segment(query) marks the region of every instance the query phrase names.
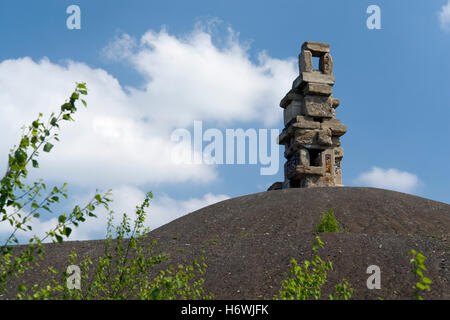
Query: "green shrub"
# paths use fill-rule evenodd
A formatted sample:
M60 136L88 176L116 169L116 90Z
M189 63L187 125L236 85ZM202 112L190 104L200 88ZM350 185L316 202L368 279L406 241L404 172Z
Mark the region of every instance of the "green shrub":
M338 222L336 219L334 214L334 210L331 208L327 210L325 214L321 216L320 220L315 229L315 231L320 233L327 232L339 232L339 229Z
M41 151L48 153L53 149L55 141L59 141L58 131L63 122L74 121L73 117L77 110L77 105L79 101L86 107L86 102L81 98L88 93L86 83L78 83L67 101L60 106L59 112L50 114L48 121L44 121L42 112L28 127L23 127L19 144L10 149L8 157L6 172L2 178L0 175L0 222L2 228L6 225L11 228L11 232L0 246L0 296L6 292L8 278L19 277L27 271L38 264L37 260L42 258L44 251L43 241L63 242L64 238L69 238L73 228L84 222L90 217L95 217L94 210L95 206L103 206L108 209L109 197L109 192L102 194L97 193L90 202L83 206L75 206L71 212L58 215L57 223L41 237L34 235L28 239L28 246L14 249L11 245L20 243L17 237L17 232L32 232L32 220L37 219L44 213L53 213L52 206L60 202L62 198L68 199L67 191L65 182L61 187L49 187L40 179L30 184L25 184L30 170L39 169L38 157Z
M424 264L426 257L422 254L411 249L410 255L412 255L412 259L410 261L413 266L413 272L416 277L419 281L415 284L414 289L414 296L419 300L423 300L423 297L419 293L426 290L430 292L430 285L432 282L430 279L424 276L423 271L427 271L427 270Z
M147 243L142 241L149 229L144 227L145 215L145 210L149 205L149 201L153 197L150 191L141 205L136 207L136 217L132 226L129 219L125 213L119 226L113 226L113 211L108 211L108 225L104 253L96 262L94 270L90 272L91 266L95 264L88 256L78 263L81 272L80 289L68 288L69 275L53 268L48 268L46 280L38 284L34 284L29 290L24 283L19 288L18 299L42 299L95 300L106 299L110 300L135 299L157 300L166 299L211 299L213 294L206 294L203 289L204 275L207 266L202 259L201 263L196 259L192 265L187 266L179 265L177 269L171 266L165 270L160 271L156 276L150 277L154 267L168 260L167 256L163 254L153 255L152 249L156 242ZM77 254L72 252L67 265L77 265ZM117 235L113 241L113 234Z
M318 247L323 248L323 243L317 235L313 245L313 250L316 254L311 261L305 260L302 264L298 264L296 260L292 258L291 262L290 277L282 281L279 294L274 296L274 299L289 300L301 300L320 299L322 296L322 287L327 281L327 272L333 270L333 265L331 261L325 261L317 255ZM352 297L353 291L346 279L342 283L335 286L335 293L330 295L329 298L334 300L338 299L347 300Z

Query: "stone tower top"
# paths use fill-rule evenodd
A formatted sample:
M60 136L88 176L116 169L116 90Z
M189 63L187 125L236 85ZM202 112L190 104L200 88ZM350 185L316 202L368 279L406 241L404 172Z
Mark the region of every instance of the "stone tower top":
M342 176L341 163L343 155L340 138L347 130L346 126L336 119L335 110L341 102L332 96L332 88L335 82L333 74L333 62L328 44L316 42L306 42L302 45L299 57L299 75L294 81L291 89L281 101L280 105L284 110L284 123L285 127L279 137L279 143L285 146L284 156L287 160L284 167L285 179L283 183L274 184L270 189L311 187L322 186L342 186ZM313 57L319 58L318 69L314 69Z

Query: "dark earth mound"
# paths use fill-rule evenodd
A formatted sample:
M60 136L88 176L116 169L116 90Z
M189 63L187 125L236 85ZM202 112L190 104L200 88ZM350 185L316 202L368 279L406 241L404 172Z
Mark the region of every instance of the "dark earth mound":
M328 258L334 263L335 271L329 274L328 283L324 290L326 299L336 283L346 277L355 289L353 299L412 299L415 280L411 268L409 252L414 249L426 255L427 276L432 279L431 292L423 294L425 299L450 299L450 205L402 193L371 188L338 187L332 188L292 189L271 191L234 198L204 208L180 218L149 233L145 241L158 240L157 250L170 254L170 264L190 263L201 255L203 248L208 268L205 278L205 289L213 293L216 299L253 299L272 298L279 290L281 281L285 276L292 258L300 261L312 258L312 243L315 237L314 228L327 208L333 208L341 229L346 232L319 234L326 246L318 253L323 259ZM74 241L58 245L48 245L43 267L51 265L64 269L69 251L74 247L80 255L87 254L92 258L101 255L103 248L103 241ZM381 290L369 290L366 285L367 277L366 270L369 265L378 265L381 269ZM35 282L41 273L32 271L22 277L28 282ZM12 289L4 298L14 297ZM11 289L17 284L11 282Z

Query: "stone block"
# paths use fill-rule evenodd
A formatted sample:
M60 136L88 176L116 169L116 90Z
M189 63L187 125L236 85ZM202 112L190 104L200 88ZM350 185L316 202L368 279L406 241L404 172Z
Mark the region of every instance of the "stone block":
M316 130L299 130L295 132L295 144L300 145L309 145L316 144L316 139L318 131Z
M304 166L299 165L295 167L295 172L294 174L298 176L305 175L321 175L325 174L325 170L323 167L305 166Z
M290 90L281 101L280 103L280 107L282 108L286 108L293 100L301 100L303 97L299 94L296 93L292 90Z
M338 98L334 98L333 96L332 102L332 106L335 110L340 104L340 100Z
M312 54L311 51L307 50L302 50L299 56L299 67L300 73L305 72L313 72Z
M319 145L326 146L331 146L332 144L332 133L330 129L329 128L325 128L322 130L320 130L317 136L317 142Z
M304 129L319 129L321 128L321 124L317 122L311 120L307 120L305 117L301 116L297 116L296 118L296 122L291 125L295 128Z
M292 121L290 120L296 119L296 117L302 114L303 110L303 105L302 101L296 100L294 100L285 108L283 112L284 116L284 125L287 126L287 124Z
M306 83L303 90L303 94L306 95L317 95L330 96L332 93L332 86L328 85L329 84L310 83Z
M325 130L326 129L330 129L332 134L332 136L336 136L339 137L343 135L347 132L347 128L346 125L329 121L321 124L321 128Z
M319 70L325 74L330 75L333 73L333 63L331 55L328 53L323 54L325 55L320 56L319 65Z
M303 50L310 50L314 57L315 56L320 56L326 53L328 53L330 52L330 48L329 44L318 42L311 42L307 41L309 42L304 42L301 48Z
M335 136L333 136L332 139L333 146L338 147L342 146L341 145L341 142L339 137Z
M332 110L333 112L331 100L327 97L321 96L306 96L304 99L304 106L303 115L313 117L317 117L332 118L333 115Z
M335 81L335 77L332 75L323 74L319 72L302 72L294 81L292 86L292 90L297 93L302 91L300 90L308 83L312 83L310 82L321 84L326 84L332 86L334 85Z

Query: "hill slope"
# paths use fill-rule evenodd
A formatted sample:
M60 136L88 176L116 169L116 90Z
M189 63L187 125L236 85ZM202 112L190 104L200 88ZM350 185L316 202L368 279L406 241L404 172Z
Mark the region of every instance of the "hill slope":
M204 250L208 270L206 276L205 288L214 293L216 299L253 299L270 298L276 293L292 258L302 261L311 257L315 226L327 208L333 208L342 229L347 229L347 233L319 234L326 245L318 254L323 258L328 258L333 261L336 270L329 275L329 282L324 293L329 293L332 287L343 278L347 278L355 289L354 298L361 299L407 299L412 298L412 287L415 282L411 269L408 254L412 248L426 255L427 274L433 280L432 291L423 296L429 299L450 299L450 205L406 194L380 189L344 187L335 188L290 189L265 192L231 199L203 208L176 220L149 233L146 240L158 240L157 250L170 254L172 264L189 263ZM102 253L102 241L75 241L57 245L49 245L45 263L60 266L65 266L67 254L72 247L93 257ZM381 269L381 290L368 290L366 286L368 265L378 265ZM31 282L37 277L37 273L30 273L27 277Z

